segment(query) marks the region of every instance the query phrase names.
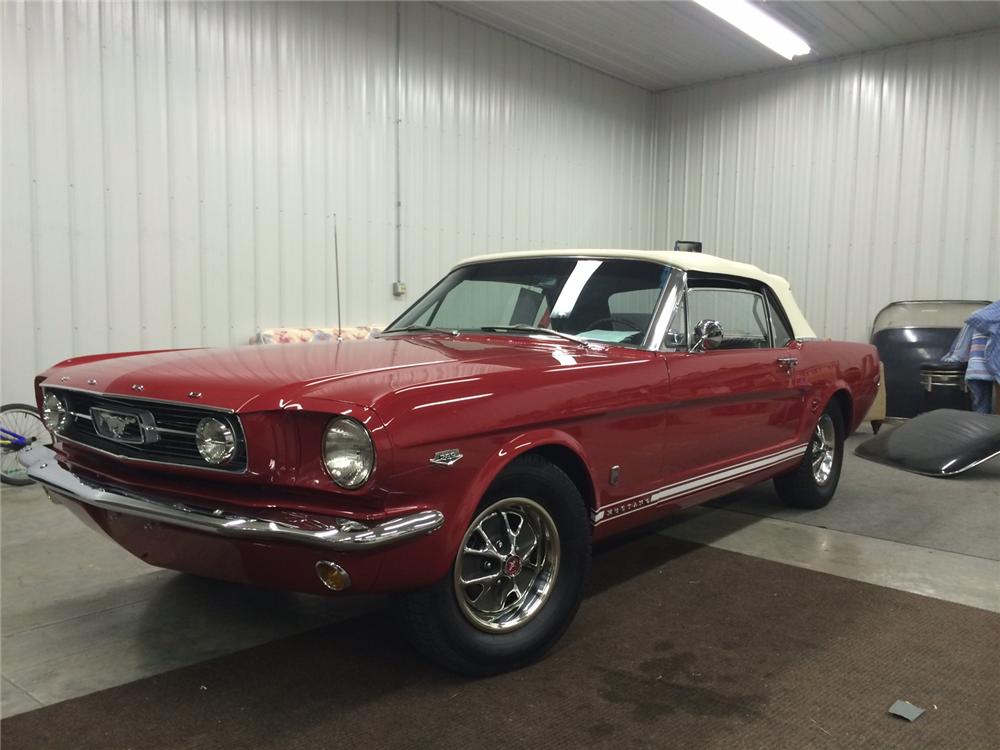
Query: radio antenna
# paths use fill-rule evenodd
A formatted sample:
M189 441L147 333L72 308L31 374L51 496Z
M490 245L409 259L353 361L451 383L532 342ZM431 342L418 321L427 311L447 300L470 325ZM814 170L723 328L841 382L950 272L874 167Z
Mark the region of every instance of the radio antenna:
M339 266L339 248L337 226L337 216L334 212L333 217L334 260L335 262L335 281L337 301L337 340L342 342L341 294L341 290Z

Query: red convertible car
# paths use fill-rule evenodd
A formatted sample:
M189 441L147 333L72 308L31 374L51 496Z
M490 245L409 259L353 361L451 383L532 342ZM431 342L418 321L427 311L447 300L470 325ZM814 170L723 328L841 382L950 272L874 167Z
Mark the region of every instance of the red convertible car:
M441 663L465 674L488 674L518 667L542 655L564 633L580 604L594 542L691 505L773 478L779 496L794 507L818 508L830 501L838 483L845 435L857 427L877 392L879 363L872 345L816 340L783 279L747 265L697 253L570 250L477 257L462 262L377 337L362 341L110 354L67 359L36 378L37 400L56 442L22 452L22 461L52 497L149 564L217 578L313 593L382 592L394 594L395 609L415 645Z

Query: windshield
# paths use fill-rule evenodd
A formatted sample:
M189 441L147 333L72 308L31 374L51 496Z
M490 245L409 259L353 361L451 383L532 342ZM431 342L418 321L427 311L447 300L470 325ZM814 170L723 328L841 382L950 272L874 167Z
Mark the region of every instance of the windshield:
M528 329L547 328L587 340L636 347L642 344L662 291L669 277L670 269L654 262L620 259L609 260L550 257L489 262L464 266L454 270L387 329L386 333L408 329L417 330L428 328L462 332L497 331L525 335L539 332Z

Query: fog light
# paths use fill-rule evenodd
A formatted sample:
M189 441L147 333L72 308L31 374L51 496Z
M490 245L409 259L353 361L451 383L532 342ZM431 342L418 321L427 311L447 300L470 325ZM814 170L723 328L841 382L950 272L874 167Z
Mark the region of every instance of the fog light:
M334 562L328 561L320 561L316 563L315 568L320 581L328 588L334 591L341 591L349 587L351 583L350 577L346 570Z
M203 419L197 424L195 433L197 449L207 463L217 465L224 464L231 460L236 451L236 444L234 432L228 423L215 417L208 417Z
M68 411L62 398L52 392L46 392L43 399L42 408L42 413L43 421L48 429L53 432L57 432L63 430L68 422Z

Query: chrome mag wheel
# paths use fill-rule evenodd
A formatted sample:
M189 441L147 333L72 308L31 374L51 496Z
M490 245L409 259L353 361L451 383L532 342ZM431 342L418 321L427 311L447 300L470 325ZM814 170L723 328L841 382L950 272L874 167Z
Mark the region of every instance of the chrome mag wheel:
M490 632L508 632L523 626L539 612L551 595L559 571L560 543L558 531L552 517L541 505L527 498L515 497L501 500L486 508L474 519L464 537L454 569L454 589L461 610L467 619L479 629Z
M836 456L836 433L834 423L829 414L824 413L820 418L815 429L811 447L811 460L813 476L818 485L824 485L830 479L833 469Z

